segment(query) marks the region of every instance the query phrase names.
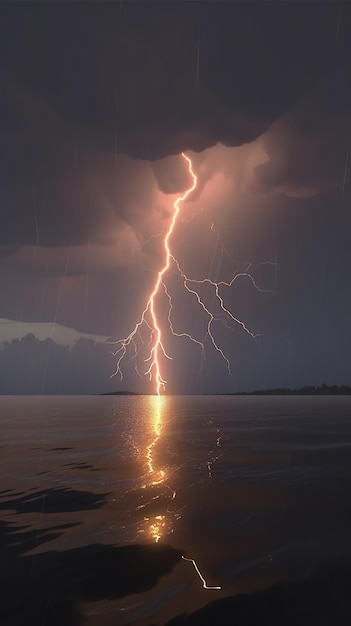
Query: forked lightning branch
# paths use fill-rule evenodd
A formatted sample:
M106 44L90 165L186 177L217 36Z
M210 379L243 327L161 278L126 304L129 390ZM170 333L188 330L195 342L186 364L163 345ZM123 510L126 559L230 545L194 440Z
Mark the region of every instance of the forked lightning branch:
M250 274L246 273L235 274L230 282L220 281L216 282L209 278L200 279L193 279L185 274L177 258L172 254L172 239L182 205L186 201L197 186L197 177L194 172L191 159L185 154L181 153L182 158L187 162L188 170L192 178L192 184L184 193L176 199L173 205L174 210L170 224L163 241L164 253L164 265L158 272L151 292L138 320L129 335L123 338L112 342L118 348L112 353L116 358L116 368L111 377L118 375L123 379L123 361L129 351L135 358L138 353L138 342L140 330L143 326L148 334L148 354L145 359L145 366L143 374L149 377L150 382L154 385L154 391L158 395L165 391L167 382L163 373L163 365L164 359L172 359L165 349L164 340L164 324L172 335L179 337L186 337L200 347L203 356L204 350L204 341L208 338L214 348L225 361L229 374L231 374L231 368L229 359L224 350L216 341L213 330L213 323L218 322L227 326L234 323L238 325L253 338L256 336L246 325L243 321L236 317L225 304L221 291L221 286L231 287L239 276L248 276L255 288L260 290ZM185 290L194 297L198 305L207 316L206 334L202 342L198 340L185 330L181 332L175 332L172 322L171 315L175 305L170 295L165 282L171 266L173 270L178 272ZM199 285L205 284L212 286L215 298L222 314L215 314L205 303L200 294ZM162 292L168 299L168 314L165 320L160 319L157 309L157 299Z

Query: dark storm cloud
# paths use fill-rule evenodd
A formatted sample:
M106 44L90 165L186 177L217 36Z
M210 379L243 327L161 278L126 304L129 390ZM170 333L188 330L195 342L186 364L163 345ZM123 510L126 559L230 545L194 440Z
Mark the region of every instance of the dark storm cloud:
M339 15L338 8L324 5L310 6L246 3L187 2L151 3L41 3L28 2L16 9L8 6L2 9L4 14L2 39L6 58L4 65L5 73L32 91L61 117L114 146L114 122L117 121L117 133L128 153L128 137L134 143L141 132L137 156L147 157L147 145L142 146L143 133L150 137L151 158L166 156L157 149L158 142L167 147L167 134L171 143L176 140L175 136L198 131L208 139L225 140L228 134L234 144L250 139L258 129L242 128L245 115L266 122L277 117L332 68L335 57L334 37ZM235 138L234 112L238 113L237 142ZM199 137L199 150L204 147ZM183 149L197 147L184 145Z
M111 180L105 179L105 186L114 185L114 152L122 152L138 158L155 161L183 150L200 151L218 142L234 146L253 140L267 129L268 125L289 109L329 74L344 55L347 38L348 10L344 8L336 46L335 40L340 7L326 4L181 2L151 3L2 3L0 24L2 113L1 118L1 210L3 218L2 243L36 244L39 226L42 246L85 243L106 216L104 202L92 197L89 181L101 167L103 152ZM160 181L162 189L175 189L175 181L170 185ZM123 213L122 204L114 203L115 214Z
M57 344L51 339L41 341L30 333L21 339L16 339L10 342L5 342L3 347L0 351L0 394L24 394L59 393L64 389L66 393L96 393L113 389L114 382L110 381L111 367L111 358L107 346L96 344L93 340L81 338L71 347Z
M345 186L350 180L349 155L351 148L351 89L348 75L338 74L326 85L305 102L275 122L262 138L262 144L269 158L267 162L257 166L254 173L253 190L265 192L276 190L282 191L289 195L302 196L314 195L337 185Z

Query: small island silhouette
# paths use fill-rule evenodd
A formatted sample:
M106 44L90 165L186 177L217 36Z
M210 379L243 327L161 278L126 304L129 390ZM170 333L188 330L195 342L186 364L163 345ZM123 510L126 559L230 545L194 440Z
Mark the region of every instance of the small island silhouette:
M143 395L145 394L141 394L131 391L124 390L122 391L107 392L105 393L99 395L102 395L139 395Z

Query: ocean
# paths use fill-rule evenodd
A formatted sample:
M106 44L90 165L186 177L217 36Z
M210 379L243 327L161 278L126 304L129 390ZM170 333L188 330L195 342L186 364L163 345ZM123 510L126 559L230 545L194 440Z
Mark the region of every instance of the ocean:
M239 624L290 623L284 611L291 617L300 600L302 608L316 595L315 609L321 611L318 620L314 622L310 606L309 623L329 623L330 618L324 605L328 580L334 581L333 610L344 616L348 608L339 580L347 580L351 555L351 396L117 396L1 396L0 401L1 472L0 477L1 582L0 625L83 625L93 626L231 623ZM267 609L267 621L257 614L260 603ZM281 598L290 597L290 610L281 602ZM232 618L226 622L229 598ZM302 616L291 623L304 623Z

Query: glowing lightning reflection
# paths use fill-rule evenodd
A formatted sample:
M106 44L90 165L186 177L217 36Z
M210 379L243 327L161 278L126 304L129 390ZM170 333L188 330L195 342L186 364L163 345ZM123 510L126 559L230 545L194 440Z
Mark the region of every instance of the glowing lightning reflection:
M149 474L153 477L152 485L156 485L162 483L165 477L165 473L164 470L159 470L157 477L155 479L155 473L153 458L153 450L160 438L161 434L161 410L162 408L160 404L162 399L159 395L155 398L154 411L153 438L150 444L146 448L146 457L148 469Z
M197 573L203 584L203 588L207 590L221 590L221 586L208 586L206 581L202 575L194 559L188 558L182 555L182 559L186 561L190 562L193 564L194 568Z

